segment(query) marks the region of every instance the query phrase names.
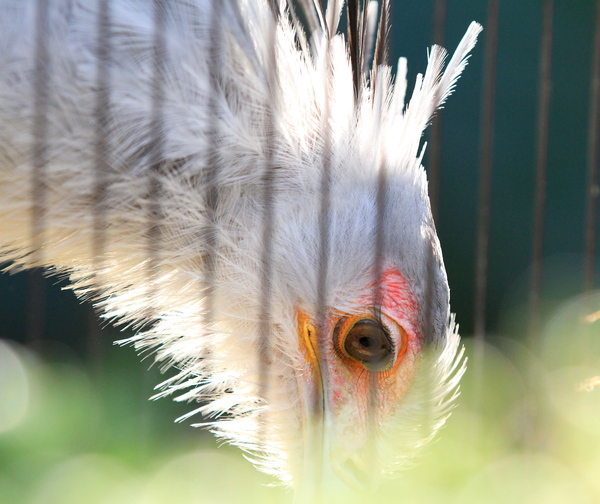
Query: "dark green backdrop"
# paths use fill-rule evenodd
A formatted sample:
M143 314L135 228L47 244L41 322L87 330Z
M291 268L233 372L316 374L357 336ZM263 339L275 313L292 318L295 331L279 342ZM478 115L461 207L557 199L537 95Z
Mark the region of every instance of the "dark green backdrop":
M102 347L90 351L88 333L99 326L89 306L80 304L70 292L60 290L67 283L51 277L45 284L46 298L43 344L36 349L49 363L48 395L41 419L0 439L0 504L5 495L11 504L24 501L29 492L38 492L37 473L47 475L51 467L69 456L92 451L111 454L139 467L157 465L160 454L216 444L212 438L184 424L173 424L171 420L187 412L191 406L166 400L148 403L154 385L161 380L156 369L147 372L151 358L141 363L132 350L112 347L111 341L129 335L109 326L101 329ZM501 335L517 340L525 337L527 330L528 288L532 251L535 144L542 1L501 0L499 21L494 162L492 184L491 227L487 311L490 337ZM557 304L582 291L587 134L594 12L592 0L560 0L555 3L547 201L544 256L543 309L548 317ZM451 288L451 302L464 336L469 337L473 330L474 283L482 80L486 35L485 29L467 68L442 114L441 199L438 226ZM407 56L411 88L416 73L426 69L426 48L431 44L433 0L392 0L392 59ZM27 340L27 273L0 276L0 339ZM452 51L473 19L485 25L487 2L479 0L448 0L446 46ZM490 393L491 397L512 397L524 387L514 377L513 365L502 361L502 373L492 381L505 383L509 394ZM65 362L73 365L94 382L94 392L70 367L59 367ZM508 408L500 401L488 424L493 427ZM469 458L451 458L445 469L450 481L458 462ZM464 435L466 426L458 420L454 428ZM518 434L511 435L505 446L512 445ZM586 437L580 446L591 444ZM465 444L460 436L461 453ZM449 453L457 454L450 444Z
M500 7L497 72L495 138L493 177L488 300L487 310L490 331L514 332L515 328L505 325L507 313L526 310L528 278L532 251L534 171L537 98L541 26L541 1L502 1ZM592 0L562 0L555 3L548 178L545 240L544 295L550 301L575 294L581 290L584 234L584 207L587 134L594 7ZM481 94L486 35L485 29L467 68L443 113L441 193L438 227L451 287L452 305L465 337L471 333L473 327L474 275L477 211ZM408 57L411 87L416 73L426 69L426 47L431 44L433 1L392 1L392 62L400 56ZM60 293L56 278L48 281L48 301L45 326L47 338L66 342L80 352L78 341L88 328L87 311L68 293ZM0 337L23 340L26 329L26 274L0 277ZM487 1L449 0L447 4L446 46L452 51L472 19L486 25Z

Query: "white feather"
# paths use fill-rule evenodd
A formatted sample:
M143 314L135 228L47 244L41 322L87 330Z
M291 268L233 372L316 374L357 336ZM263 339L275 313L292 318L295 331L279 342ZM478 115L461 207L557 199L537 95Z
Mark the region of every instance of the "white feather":
M176 0L166 3L162 166L159 170L161 219L158 271L149 283L149 208L152 203L148 182L152 148L154 24L150 1L118 0L111 2L110 103L105 204L104 255L95 258L93 205L95 176L97 62L95 7L84 1L59 0L52 2L47 46L49 57L47 155L43 185L46 197L42 254L32 254L32 136L34 116L35 8L34 0L2 0L0 24L0 245L3 258L12 262L8 269L37 266L68 274L77 294L99 302L106 317L138 326L147 321L150 298L155 326L132 339L138 349L154 349L158 360L179 372L161 385L161 394L178 393L180 400L203 402L199 410L216 418L226 412L230 416L210 424L214 432L252 454L261 468L291 483L302 468L301 423L296 376L304 367L295 332L295 309L299 302L312 307L318 300L320 177L325 152L329 152L332 171L328 306L349 306L367 283L374 264L378 169L384 158L388 184L385 223L385 252L402 270L421 303L426 298L425 266L430 252L435 258L433 318L435 348L432 411L435 420L429 432L407 442L400 433L403 420L416 421L426 392L417 385L391 421L380 450L385 472L393 472L408 451L399 452L398 445L420 445L443 423L463 370L456 355L459 344L449 314L447 282L427 198L426 180L417 148L431 116L451 92L481 28L473 22L444 72L445 51L434 45L424 77L419 76L409 103L404 107L406 64L402 59L395 86L389 68L381 67L376 90L366 86L355 108L351 68L343 35L332 36L327 57L328 38L313 32L310 53L296 25L284 14L276 25L267 0L223 0L214 26L210 0ZM274 184L272 308L273 333L267 398L260 397L260 303L264 168L270 162L277 167ZM203 261L209 249L202 237L208 223L205 199L207 157L217 160L218 206L213 220L218 232L213 327L206 327ZM221 36L219 68L210 68L210 35L216 28ZM329 3L327 18L332 35L337 31L342 1ZM276 80L270 79L272 29L275 42ZM261 414L269 414L268 428L261 432ZM218 132L218 143L212 143L212 127ZM214 99L214 117L208 108Z

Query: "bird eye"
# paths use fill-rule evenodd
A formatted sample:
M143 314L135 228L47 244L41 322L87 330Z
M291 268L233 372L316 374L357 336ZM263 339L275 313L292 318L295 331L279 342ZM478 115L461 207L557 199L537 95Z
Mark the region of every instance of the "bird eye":
M394 351L389 332L381 322L373 319L360 319L353 324L346 333L344 330L348 327L347 318L342 318L336 327L334 334L335 340L334 345L338 352L342 352L346 356L361 363L368 371L383 371L389 369L392 363Z

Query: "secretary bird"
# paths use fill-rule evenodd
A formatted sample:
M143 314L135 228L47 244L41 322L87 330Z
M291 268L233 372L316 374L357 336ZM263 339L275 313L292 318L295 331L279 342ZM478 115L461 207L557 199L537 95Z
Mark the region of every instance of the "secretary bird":
M350 1L346 4L347 34L338 33L345 2L313 0L155 0L0 0L0 251L9 271L35 267L68 277L76 294L95 303L105 316L140 329L130 341L140 351L154 350L161 365L177 372L160 386L160 395L178 393L178 399L201 403L189 416L202 412L212 433L245 451L256 466L299 490L300 499L337 494L339 488L373 488L382 476L393 475L446 421L464 369L462 350L450 310L448 284L428 198L421 137L435 110L447 100L482 27L473 22L445 67L446 51L433 45L424 75L418 75L410 100L406 103L406 60L400 59L395 80L388 62L389 3Z

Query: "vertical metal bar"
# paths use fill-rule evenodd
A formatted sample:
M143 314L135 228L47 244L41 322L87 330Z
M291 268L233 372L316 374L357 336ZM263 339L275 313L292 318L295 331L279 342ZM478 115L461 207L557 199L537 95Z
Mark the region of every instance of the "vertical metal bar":
M488 0L488 7L486 29L487 35L484 62L481 122L480 157L480 170L476 256L474 323L474 330L475 336L473 362L473 389L472 398L474 407L479 409L482 405L483 393L483 378L485 366L486 309L488 276L488 258L489 254L491 185L494 147L494 133L496 72L499 4L499 0ZM477 447L480 439L479 425L474 421L471 430L471 439Z
M533 258L530 291L530 314L529 341L530 349L535 352L540 339L542 327L541 311L542 266L547 167L551 79L552 39L553 11L553 0L544 0L543 8L541 47L539 75L539 86L536 151L533 240ZM529 363L528 378L529 391L523 412L522 434L525 445L531 447L543 442L544 418L538 414L539 380L534 363Z
M437 221L439 211L440 197L441 157L442 127L442 110L439 110L432 121L430 132L428 173L430 205L434 221ZM435 0L433 19L433 43L442 46L444 45L445 37L447 9L447 4L446 0Z
M475 312L474 326L475 330L475 338L480 341L484 341L486 329L486 308L488 273L488 251L489 245L490 221L491 179L493 161L494 135L494 107L496 76L497 42L498 30L499 0L489 0L486 29L487 35L484 68L484 84L481 121L480 181L479 190L479 212L476 257Z
M443 46L445 41L446 22L447 14L447 0L435 0L434 4L433 23L433 43L438 45Z
M150 128L150 165L148 173L147 217L148 221L147 242L148 263L146 272L148 279L148 288L147 293L148 303L147 318L150 322L159 315L157 308L160 267L160 252L162 244L161 227L162 212L160 199L162 190L160 176L161 164L163 160L164 148L163 112L166 47L165 34L166 8L164 0L153 0L153 17L154 29L153 52L153 77L151 93L152 109Z
M590 111L588 131L588 170L586 190L586 214L584 284L584 291L589 294L594 289L597 205L599 189L598 182L599 141L600 127L600 0L596 0L596 8L591 85L590 94Z
M110 118L110 71L109 67L111 50L110 0L99 0L97 18L97 67L96 84L97 88L95 116L96 124L96 134L94 150L95 160L94 175L92 257L95 288L97 295L101 296L103 289L103 272L106 248L107 204L107 195L109 180L110 164L108 159L109 151L108 141ZM91 357L96 364L100 364L103 354L103 345L101 332L97 322L95 310L88 310L89 324L88 344Z
M433 362L430 358L430 354L434 341L432 337L435 331L434 310L434 304L435 288L434 283L436 263L433 247L433 243L436 239L435 234L435 229L434 227L428 240L424 240L423 249L424 264L422 266L422 274L425 281L423 305L422 309L423 319L421 330L423 335L421 335L425 358L420 371L423 377L424 387L426 396L423 401L423 413L421 425L421 433L424 440L432 433L433 417L432 412L435 399Z
M321 169L320 192L320 198L321 202L319 216L319 257L317 287L317 334L321 334L326 327L327 315L328 285L331 217L330 213L331 203L331 134L329 121L330 113L330 98L329 94L330 78L331 73L327 70L324 74L325 100L322 122L322 135L323 157ZM326 67L331 68L330 42L328 38L326 50ZM317 410L319 405L314 404L313 410Z
M332 165L330 114L330 88L332 71L331 50L331 41L327 32L323 34L326 38L325 45L326 70L323 76L323 81L325 101L322 119L322 136L323 156L321 169L320 192L321 203L319 213L319 255L316 309L317 335L326 334L328 313L327 305L329 293L329 261L331 246L330 236L331 222L331 175ZM324 424L324 406L322 402L327 400L319 394L315 394L311 408L316 417L312 418L314 438L311 443L312 454L310 463L313 467L311 473L312 487L315 492L310 501L321 503L321 497L324 434L323 430ZM322 339L317 337L319 366L322 381L327 382L327 368L323 360L324 351Z
M264 405L268 404L270 392L270 372L272 332L272 296L273 292L272 283L273 271L272 264L274 217L275 155L277 144L274 114L279 100L279 88L278 69L276 49L276 32L280 15L277 2L270 3L273 15L272 26L268 35L267 74L267 88L272 106L267 105L265 132L265 166L262 180L263 184L263 214L261 268L261 283L259 319L260 328L259 353L259 387L258 394ZM260 411L259 426L259 444L265 444L268 439L268 429L267 416Z
M388 203L388 181L385 131L380 130L378 135L379 147L379 157L377 169L376 190L376 218L374 252L374 279L373 306L379 316L384 303L384 295L382 287L385 273L384 269L386 256L385 243L386 232L385 219ZM374 108L379 107L381 113L385 106L384 85L380 85L381 80L377 78L378 67L382 65L388 65L389 49L389 1L383 0L380 6L380 11L371 84L371 99ZM379 471L377 466L379 458L378 454L377 437L378 413L380 409L378 392L379 388L378 373L369 371L369 399L367 419L368 433L368 446L367 461L366 466L370 468L368 476L369 491L375 491L375 476ZM369 15L365 7L364 17ZM369 23L368 19L364 19L364 24Z
M387 208L387 197L388 179L385 150L385 142L380 134L380 157L377 176L375 245L374 250L374 281L373 306L379 314L384 304L384 296L382 290L382 285L384 277L385 239L385 216ZM378 397L379 382L377 372L369 372L369 399L367 419L369 442L368 441L369 451L367 455L367 467L370 468L368 482L370 488L375 484L373 477L379 472L376 466L378 459L376 437L377 414L379 410ZM374 491L375 487L368 489ZM372 89L373 94L377 90Z
M433 242L435 238L435 223L439 215L440 193L441 160L442 124L442 110L438 109L433 118L430 131L430 140L428 145L429 155L427 168L428 184L428 191L433 230L429 240L425 240L423 252L424 262L422 266L422 277L424 281L424 290L422 311L423 315L421 334L426 356L429 351L435 329L433 317L434 277L435 259L433 249ZM430 361L425 360L422 369L424 384L427 395L424 399L424 407L421 431L424 438L430 436L432 421L433 379ZM447 9L446 0L435 0L433 18L433 44L444 45L446 26ZM439 89L436 89L432 103L439 103Z
M540 65L539 74L539 88L536 148L534 222L533 257L530 292L530 343L535 344L538 339L541 328L541 322L540 303L542 283L542 266L546 185L546 176L548 153L548 143L551 79L552 37L553 9L553 0L543 0L543 14Z
M594 304L594 300L592 295L595 283L595 268L597 208L599 188L598 183L598 173L599 151L598 147L600 130L600 0L596 0L596 7L593 44L593 50L590 86L590 108L588 128L587 173L585 204L585 228L583 285L584 295L583 315L585 320L580 343L580 350L582 357L582 364L591 365L594 353L590 351L593 334L591 323L594 319L593 313L598 309Z
M212 0L211 8L210 40L208 70L210 82L208 102L209 124L207 133L208 143L208 149L205 168L206 178L204 192L204 202L206 210L206 221L203 227L203 238L205 246L204 263L204 274L202 289L203 302L202 325L204 329L204 337L210 337L214 332L215 304L215 283L217 264L217 254L219 245L217 225L218 189L220 167L219 162L219 146L220 142L219 127L218 92L219 88L223 38L222 11L222 2L218 0ZM211 349L207 348L206 354L211 353ZM205 368L207 375L209 370Z
M159 301L162 237L161 225L162 217L162 189L161 172L164 159L165 135L163 122L164 118L164 90L166 70L166 8L167 2L163 0L152 0L153 25L152 70L153 74L150 92L151 96L151 115L149 127L150 131L149 164L147 175L147 194L146 209L147 229L146 244L147 262L146 266L147 288L146 294L147 304L145 316L147 323L153 323L160 315L160 306ZM147 401L144 401L141 411L141 423L140 434L142 445L145 447L150 436L151 418L148 409ZM144 389L150 389L149 378L149 373L144 373Z
M433 316L434 278L435 259L432 247L435 239L435 223L439 214L441 162L442 112L440 108L433 117L430 131L429 156L427 171L428 181L428 191L433 230L429 240L425 240L423 252L424 261L421 272L424 283L424 291L422 311L423 319L421 334L426 356L433 341L432 336L435 329ZM423 418L420 428L424 439L430 435L432 422L433 378L430 363L425 359L422 370L426 396L424 399ZM446 0L436 0L434 5L433 24L433 43L441 46L444 42L447 9ZM436 88L433 103L439 103L439 89Z
M44 328L46 297L42 272L42 268L44 261L44 247L47 219L46 206L47 202L47 189L46 182L49 159L48 147L49 125L48 117L49 105L50 58L48 46L49 30L49 0L37 0L35 24L36 28L35 51L34 100L32 136L33 136L32 151L31 196L32 200L31 223L31 234L32 264L35 269L30 273L28 287L28 303L27 339L30 344L35 345L43 338Z

